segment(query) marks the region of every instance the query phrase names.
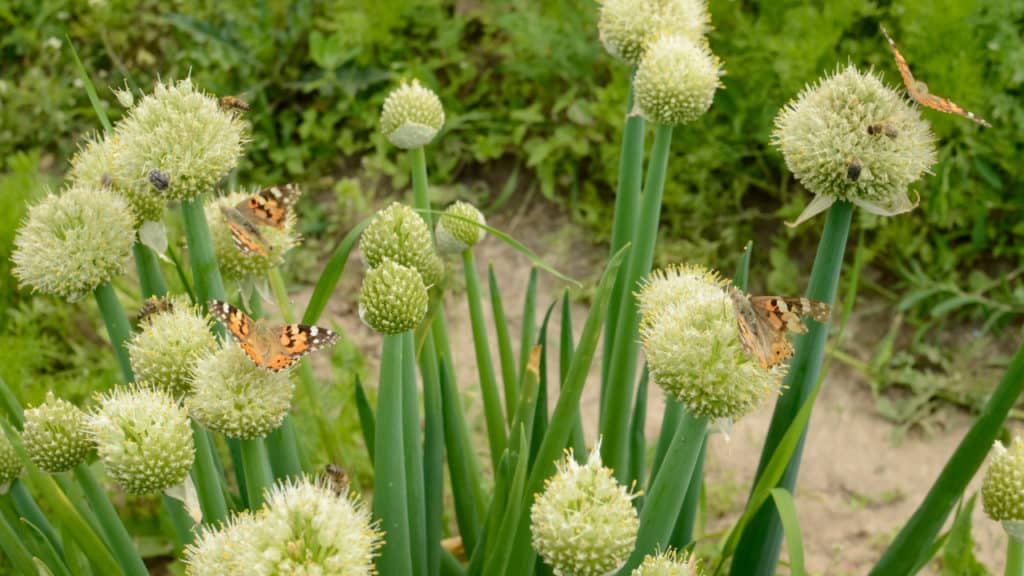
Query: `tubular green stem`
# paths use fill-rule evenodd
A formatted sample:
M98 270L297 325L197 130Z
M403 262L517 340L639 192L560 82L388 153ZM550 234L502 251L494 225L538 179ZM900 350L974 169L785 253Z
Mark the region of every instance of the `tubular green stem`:
M26 574L31 574L39 572L34 563L32 554L28 550L16 531L8 522L5 516L0 513L0 547L13 566L19 573Z
M384 335L378 393L377 422L375 433L375 456L373 516L387 536L377 559L377 569L380 574L411 575L413 571L410 543L406 474L404 456L402 379L404 346L402 334Z
M761 456L757 477L761 475L796 415L813 390L820 374L829 325L810 321L809 333L797 338L795 343L796 353L791 362L783 387L784 393L778 398ZM853 204L838 200L828 212L806 294L808 298L831 304L835 302L840 272L852 217ZM774 576L782 539L784 534L781 522L771 501L766 501L743 532L730 573L734 576ZM806 431L806 427L778 485L793 494L798 473Z
M75 477L81 485L92 508L102 528L109 539L115 557L127 576L148 576L148 571L133 543L130 536L112 504L86 464L81 464L74 469Z
M167 291L166 285L161 272L158 259L150 248L137 241L133 245L132 249L140 284L141 293L144 298L163 296Z
M1006 567L1004 572L1005 576L1024 576L1024 544L1012 536L1008 536L1007 553Z
M614 255L627 243L631 241L635 233L636 222L642 184L645 122L642 116L631 113L633 109L634 93L631 84L627 104L627 113L620 156L619 174L614 213L610 254ZM620 276L617 280L612 293L608 315L605 326L604 349L602 356L601 407L607 391L608 373L614 343L619 310L625 289L624 277ZM629 254L623 264L623 272L629 267Z
M196 294L200 304L205 307L207 300L212 298L223 300L225 296L225 290L214 252L208 224L206 220L201 195L191 200L185 200L181 202L181 207L187 243L189 251L189 258L193 272Z
M628 458L628 440L630 409L637 369L638 341L638 314L635 301L624 293L619 308L606 390L601 417L602 457L606 465L614 469L618 481L625 483L629 475ZM672 126L658 125L656 130L633 248L624 282L624 289L628 294L651 269L657 237L665 178L672 137Z
M254 439L241 439L240 444L243 467L245 471L247 498L250 510L258 510L264 502L264 493L273 483L271 470L267 457L264 444L261 438Z
M707 439L705 438L690 478L682 508L676 521L672 544L677 549L684 549L692 539L698 511L700 506L701 491L703 487L703 477L704 461L707 445Z
M302 359L298 371L299 380L303 393L307 398L320 434L330 459L344 466L345 462L340 449L340 443L324 417L319 389L312 368L307 359ZM288 323L296 322L283 278L278 268L272 268L268 273L268 280L279 306L284 320ZM297 452L300 448L296 445L293 449ZM296 435L292 434L293 440Z
M414 332L410 331L403 334L402 399L403 418L402 422L404 457L405 457L409 523L410 527L410 547L415 575L425 576L427 569L426 508L424 490L424 475L421 448L420 420L417 386L416 351Z
M192 543L194 535L192 530L193 524L192 520L185 509L182 502L166 495L162 495L162 500L170 518L177 538L178 545L175 549L179 551L186 546Z
M303 469L301 465L298 450L298 444L291 415L289 414L285 418L281 425L267 436L265 443L275 479L292 478L299 478L302 474Z
M488 264L488 281L494 321L494 327L496 335L499 353L499 359L505 400L506 418L510 425L514 416L515 404L515 392L517 379L515 363L513 359L512 346L504 310L503 302L494 272L493 265Z
M227 506L218 471L213 456L210 439L206 432L193 422L192 424L193 436L196 452L192 473L203 513L203 523L214 525L227 519Z
M906 575L913 569L921 543L929 543L933 541L969 483L980 467L998 436L1005 420L1024 388L1024 344L1016 353L1002 379L970 429L946 464L930 490L911 518L904 526L870 574L874 576Z
M497 469L500 458L506 447L507 437L495 377L487 336L481 301L481 295L473 250L466 250L463 254L463 260L467 294L467 300L469 305L473 337L487 429L492 466Z
M432 218L429 212L423 211L431 208L428 189L428 180L424 147L409 150L409 154L412 164L411 170L414 199L414 207L418 210L420 210L420 214L430 228L432 225Z
M107 282L95 288L94 294L102 316L123 377L125 382L134 382L134 377L129 355L125 345L131 334L130 324L111 284Z
M442 549L440 545L442 534L444 463L444 430L438 361L432 332L428 333L426 337L420 358L420 369L423 381L424 413L425 419L423 460L427 550L427 576L439 576L441 568L441 555ZM433 298L431 305L436 307L439 303L439 299Z
M707 433L707 418L694 417L684 412L682 420L678 426L661 468L650 489L640 516L640 525L635 548L628 561L619 571L620 575L628 574L649 554L653 554L667 546L686 495L679 487L688 484L692 475Z
M66 529L65 535L76 542L82 550L87 551L91 563L103 574L120 574L121 570L112 554L106 535L99 526L92 513L82 498L76 498L74 503L69 497L73 492L66 487L74 484L63 474L52 476L44 474L29 466L29 475L33 485L39 492L42 500L48 503L51 513L56 517L58 525Z
M23 482L19 479L15 479L11 484L9 491L15 508L18 513L38 528L60 554L64 554L63 545L55 530L38 506Z

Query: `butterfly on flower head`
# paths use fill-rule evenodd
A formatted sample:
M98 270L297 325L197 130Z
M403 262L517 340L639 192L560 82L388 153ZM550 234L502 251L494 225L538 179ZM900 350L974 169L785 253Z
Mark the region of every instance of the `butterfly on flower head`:
M275 372L287 368L309 353L335 344L340 336L333 331L322 327L297 324L279 325L270 325L255 321L242 311L225 302L211 299L207 303L208 311L235 337L242 349L257 366Z
M788 333L807 333L807 328L803 322L803 317L810 317L819 322L826 322L831 314L831 306L825 303L805 298L787 298L775 296L749 296L735 288L730 288L729 293L735 312L740 341L744 349L750 356L758 361L763 368L768 369L787 361L794 353L794 348L787 338Z
M947 113L959 115L986 127L991 127L990 123L959 105L951 101L929 93L927 85L923 82L916 80L911 72L905 59L898 49L894 41L883 26L880 26L882 32L892 49L896 63L909 95L914 101L923 106Z
M245 199L233 207L222 206L221 211L229 226L235 246L245 255L257 254L261 256L267 256L268 244L260 231L260 226L264 225L279 229L284 227L288 213L301 194L300 188L294 184L269 187Z

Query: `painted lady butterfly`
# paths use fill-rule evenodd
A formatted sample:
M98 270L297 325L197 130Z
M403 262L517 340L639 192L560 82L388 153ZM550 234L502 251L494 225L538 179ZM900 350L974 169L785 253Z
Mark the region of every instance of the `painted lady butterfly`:
M275 186L264 189L233 207L221 207L221 211L228 223L236 247L245 255L257 254L267 256L267 243L259 229L260 224L280 229L284 226L289 209L295 204L301 194L300 188L294 184L287 184L282 186Z
M750 356L758 360L763 368L768 369L787 361L794 353L794 348L787 338L787 333L807 333L807 328L803 322L803 317L810 317L819 322L827 322L831 312L831 306L825 303L805 298L787 298L775 296L749 296L735 288L730 288L729 293L733 303L736 316L740 340L743 347Z
M990 123L959 105L941 97L928 93L928 88L926 84L914 78L905 59L898 49L894 41L884 27L879 25L892 50L899 70L908 92L912 99L923 106L947 113L960 115L986 127L991 127Z
M339 337L334 331L321 327L296 324L284 325L268 325L255 321L243 312L227 303L219 300L209 300L207 306L209 311L238 341L243 350L257 366L276 372L291 366L306 354L335 344Z

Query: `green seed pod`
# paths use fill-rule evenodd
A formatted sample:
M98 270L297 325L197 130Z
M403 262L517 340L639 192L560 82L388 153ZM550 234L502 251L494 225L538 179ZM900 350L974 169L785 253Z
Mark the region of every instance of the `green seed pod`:
M160 221L165 211L166 201L161 195L153 193L148 184L142 186L137 182L118 181L114 178L115 160L123 148L117 134L109 134L105 137L101 136L92 139L88 139L71 160L71 165L67 177L77 186L88 188L109 188L121 195L127 202L133 216L133 227L137 229L148 221Z
M0 432L0 493L6 493L10 483L19 477L23 469L23 464L16 450L5 433Z
M617 483L611 469L602 466L598 449L596 447L584 465L577 463L570 453L556 464L557 473L547 480L543 492L537 495L531 509L532 546L551 567L556 575L595 576L612 573L624 564L634 547L639 524L636 510L631 502L636 495Z
M672 126L685 124L696 120L710 108L716 89L720 86L721 66L717 58L711 54L703 40L695 40L683 35L664 35L652 41L638 67L634 80L637 112L649 121Z
M993 520L1003 522L1017 522L1024 521L1024 438L1017 436L1008 449L998 442L994 445L992 455L981 487L983 507L986 513Z
M78 300L99 286L111 280L124 272L135 236L131 213L125 201L112 191L100 188L75 186L58 195L51 194L30 209L15 237L12 259L14 266L13 272L23 287L28 286L37 291L62 297L70 301Z
M73 468L84 461L93 447L92 439L88 432L86 414L77 407L69 402L55 397L52 392L48 392L45 402L37 407L25 410L22 440L29 457L41 470L50 473L64 472Z
M705 0L600 0L600 13L598 26L600 38L606 50L614 57L632 66L638 65L650 41L664 35L680 35L699 42L709 29L710 18Z
M284 255L295 246L299 244L300 238L295 229L297 222L293 211L289 210L283 225L280 229L270 226L256 225L259 236L254 238L267 255L256 252L245 253L236 245L230 229L228 219L232 209L259 191L251 190L246 192L236 192L217 198L206 204L205 212L215 253L222 273L228 278L235 280L264 277L270 270L279 266L284 262Z
M384 103L380 119L381 129L383 133L393 145L403 149L420 148L430 143L443 126L445 119L443 106L437 95L430 89L422 86L416 79L409 83L404 83L389 94Z
M387 260L415 269L420 273L424 284L429 286L439 282L443 269L439 268L436 254L429 229L423 219L412 209L405 205L395 202L377 213L361 235L359 245L364 265L369 268L375 268Z
M673 550L659 552L657 555L649 555L645 557L643 563L631 572L631 576L703 576L704 572L700 568L695 558L686 553L678 554Z
M99 407L89 416L88 426L97 447L97 452L111 478L130 494L147 494L161 491L182 483L188 474L194 459L193 437L187 414L168 392L140 385L116 387L99 398Z
M294 390L294 386L287 371L273 372L259 368L235 343L230 343L214 353L203 356L196 362L192 384L193 393L185 400L190 416L206 428L233 438L250 439L264 437L279 426L290 409Z
M739 339L735 309L728 292L730 288L714 273L697 266L680 266L652 272L637 296L641 320L639 334L653 381L685 406L692 415L714 419L737 419L757 407L771 394L777 391L784 371L780 366L767 371L746 353Z
M486 231L481 227L457 218L451 217L452 215L482 224L487 223L484 216L474 205L459 201L448 207L438 220L435 230L436 243L439 251L444 254L459 254L473 247L486 236Z
M364 277L359 300L359 314L362 321L381 334L398 334L415 328L423 319L428 309L428 292L417 270L386 260L378 266L369 270Z
M211 190L237 163L245 143L244 124L236 115L221 109L217 99L196 89L189 78L172 84L157 83L152 94L142 98L116 128L116 136L120 141L122 152L116 156L114 179L144 187L148 181L153 193L175 200L189 200Z
M912 210L916 205L908 196L908 186L929 170L936 160L935 139L928 125L900 93L884 85L878 74L861 72L852 64L806 88L794 101L786 105L776 118L772 141L784 156L787 166L801 183L816 196L793 225L801 223L827 209L836 199L847 200L874 214L889 216Z

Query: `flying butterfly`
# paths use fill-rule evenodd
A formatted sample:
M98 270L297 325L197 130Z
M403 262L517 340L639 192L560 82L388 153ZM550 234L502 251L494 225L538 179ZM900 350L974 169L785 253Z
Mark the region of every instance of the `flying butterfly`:
M990 123L959 105L951 101L929 93L927 84L914 78L905 59L898 49L894 41L883 26L879 25L892 50L898 68L908 93L914 101L923 106L947 113L959 115L985 127L991 127Z
M276 372L289 367L305 355L326 347L333 346L338 340L338 334L326 328L296 324L280 325L270 325L255 321L242 311L225 302L217 300L208 300L207 305L209 312L235 337L242 349L258 367Z
M757 360L763 368L768 369L787 361L794 353L794 348L787 338L788 333L807 333L807 328L803 322L803 317L809 317L819 322L826 322L831 314L831 306L825 303L805 298L788 298L776 296L749 296L735 288L729 288L729 294L733 304L741 344L748 355Z
M236 247L245 255L259 254L261 256L267 256L267 242L260 231L259 226L266 225L280 230L284 227L288 212L295 203L301 194L301 190L295 183L286 185L269 187L245 199L233 207L222 206L221 211L228 223Z

